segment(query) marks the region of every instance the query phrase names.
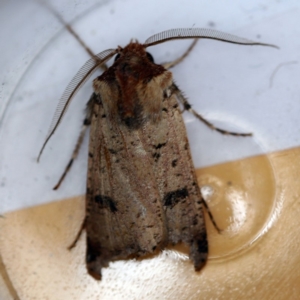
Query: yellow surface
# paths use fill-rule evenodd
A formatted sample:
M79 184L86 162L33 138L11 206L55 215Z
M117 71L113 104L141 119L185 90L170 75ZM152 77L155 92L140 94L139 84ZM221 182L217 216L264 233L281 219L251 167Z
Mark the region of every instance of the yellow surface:
M295 148L263 156L259 156L202 169L197 171L201 185L207 185L213 188L214 194L207 201L217 223L224 231L218 236L208 217L207 222L210 250L210 258L206 266L198 273L194 272L192 264L188 259L185 247L173 248L149 259L120 261L112 263L103 270L103 280L98 282L86 274L84 259L85 251L85 233L81 238L74 250L68 252L67 247L73 240L84 217L84 200L83 196L6 214L0 221L0 247L3 263L1 268L2 284L0 279L0 299L8 299L8 293L12 294L12 287L6 288L9 278L20 299L184 299L300 299L300 198L300 148Z

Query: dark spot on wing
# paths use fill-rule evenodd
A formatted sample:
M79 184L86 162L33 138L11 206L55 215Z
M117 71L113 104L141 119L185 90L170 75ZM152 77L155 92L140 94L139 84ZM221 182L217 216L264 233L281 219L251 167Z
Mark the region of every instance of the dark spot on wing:
M90 263L94 261L96 261L97 257L101 256L100 247L96 247L92 245L90 238L87 238L87 246L86 259L86 263Z
M186 187L181 189L180 189L167 193L164 197L163 202L165 206L172 208L179 202L189 196L188 191Z
M205 232L201 238L197 240L197 248L199 249L197 249L199 253L208 253L208 245L207 241L206 234Z
M101 245L98 243L92 243L92 238L91 240L88 236L87 242L86 261L87 269L89 274L97 280L101 280L101 268L103 264L101 262L101 255L102 257L101 249Z
M161 154L156 152L151 156L154 158L155 162L157 162L161 155L159 155Z
M116 153L118 152L113 149L108 149L108 151L112 154L118 154Z
M172 161L172 167L176 167L177 165L178 160L176 159Z
M118 109L120 118L123 123L128 127L132 129L139 129L145 121L143 117L143 107L140 103L140 101L137 97L132 100L132 103L128 103L128 99L127 101L125 100L118 102Z
M113 199L107 196L100 195L96 195L94 198L94 201L100 205L100 207L107 208L109 208L112 213L113 211L113 213L117 211L117 208L115 203Z
M156 149L160 149L166 145L166 143L160 143L156 145L154 145L155 150Z
M200 216L197 215L193 217L193 223L192 221L193 226L196 226L198 223L198 217Z
M140 127L140 123L142 122L138 122L140 121L136 119L138 118L132 117L127 117L123 119L124 122L127 127L134 129L136 129Z

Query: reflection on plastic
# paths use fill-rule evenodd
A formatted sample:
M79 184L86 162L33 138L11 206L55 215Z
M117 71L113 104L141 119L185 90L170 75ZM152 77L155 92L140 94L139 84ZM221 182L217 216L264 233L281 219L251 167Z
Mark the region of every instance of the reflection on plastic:
M210 250L210 259L215 258L221 259L231 255L235 255L240 251L250 246L264 231L269 221L272 217L276 203L276 186L275 177L271 163L267 155L264 155L218 165L214 167L205 168L197 171L198 179L204 193L204 197L212 212L215 220L219 227L223 230L222 234L218 234L208 218L207 222Z

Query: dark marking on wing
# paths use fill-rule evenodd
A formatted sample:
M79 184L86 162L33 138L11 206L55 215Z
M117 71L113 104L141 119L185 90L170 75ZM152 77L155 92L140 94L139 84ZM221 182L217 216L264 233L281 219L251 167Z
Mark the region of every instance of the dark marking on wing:
M97 257L101 255L101 252L99 251L99 247L93 247L90 239L87 236L87 246L86 259L86 263L90 263L94 261L96 261Z
M86 261L88 273L96 279L99 280L101 280L101 269L102 265L103 264L99 263L99 259L101 256L101 246L99 245L93 245L90 238L88 236L87 238L87 242Z
M116 153L118 152L113 149L108 149L108 151L112 154L118 154Z
M112 213L113 211L113 213L117 211L117 208L115 202L112 198L108 197L109 196L96 195L94 198L95 202L99 204L104 208L109 208Z
M145 121L143 117L143 108L139 100L136 95L133 95L134 99L131 101L125 100L128 98L124 96L126 98L121 101L118 101L118 110L120 118L120 119L128 128L133 129L139 129ZM127 96L132 98L132 95Z
M155 150L156 149L160 149L166 145L166 143L160 143L156 145L154 145Z
M197 235L194 240L190 241L192 246L190 255L193 257L195 271L199 271L203 266L206 263L208 250L208 246L206 232L204 231Z
M201 253L208 253L208 245L206 239L206 234L204 237L197 240L198 252Z
M186 187L181 189L180 189L167 193L164 197L163 201L164 205L169 207L172 208L180 201L184 199L189 196L189 194L187 189Z
M156 152L152 155L153 157L155 162L157 162L161 155L159 155L161 154Z
M176 159L175 158L172 162L172 167L176 167L177 165L178 160Z
M193 223L192 221L193 226L196 226L198 223L198 217L200 216L196 215L193 217Z

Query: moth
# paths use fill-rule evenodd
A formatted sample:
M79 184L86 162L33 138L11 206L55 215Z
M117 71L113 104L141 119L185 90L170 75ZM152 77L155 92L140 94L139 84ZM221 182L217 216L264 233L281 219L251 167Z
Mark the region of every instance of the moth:
M183 242L190 247L189 256L197 272L207 263L208 247L203 211L204 202L196 178L186 131L182 116L182 108L189 111L211 128L225 134L247 136L252 134L240 134L223 130L212 125L193 109L175 83L171 73L167 68L179 62L187 53L172 64L161 65L155 63L147 48L170 40L181 39L213 39L236 44L247 45L275 46L252 41L210 29L188 28L169 30L153 35L143 45L134 39L124 48L119 46L115 49L106 50L91 58L80 70L67 87L60 101L47 137L40 152L39 157L48 141L55 131L75 93L96 68L103 65L115 55L114 63L93 81L93 92L87 104L86 115L81 133L71 159L55 189L59 186L72 164L77 154L87 127L90 126L90 133L86 201L86 215L81 229L71 247L75 245L83 229L86 229L87 239L86 262L88 273L97 280L101 280L101 269L108 266L109 262L135 257L142 257L155 251L163 250L166 246Z

